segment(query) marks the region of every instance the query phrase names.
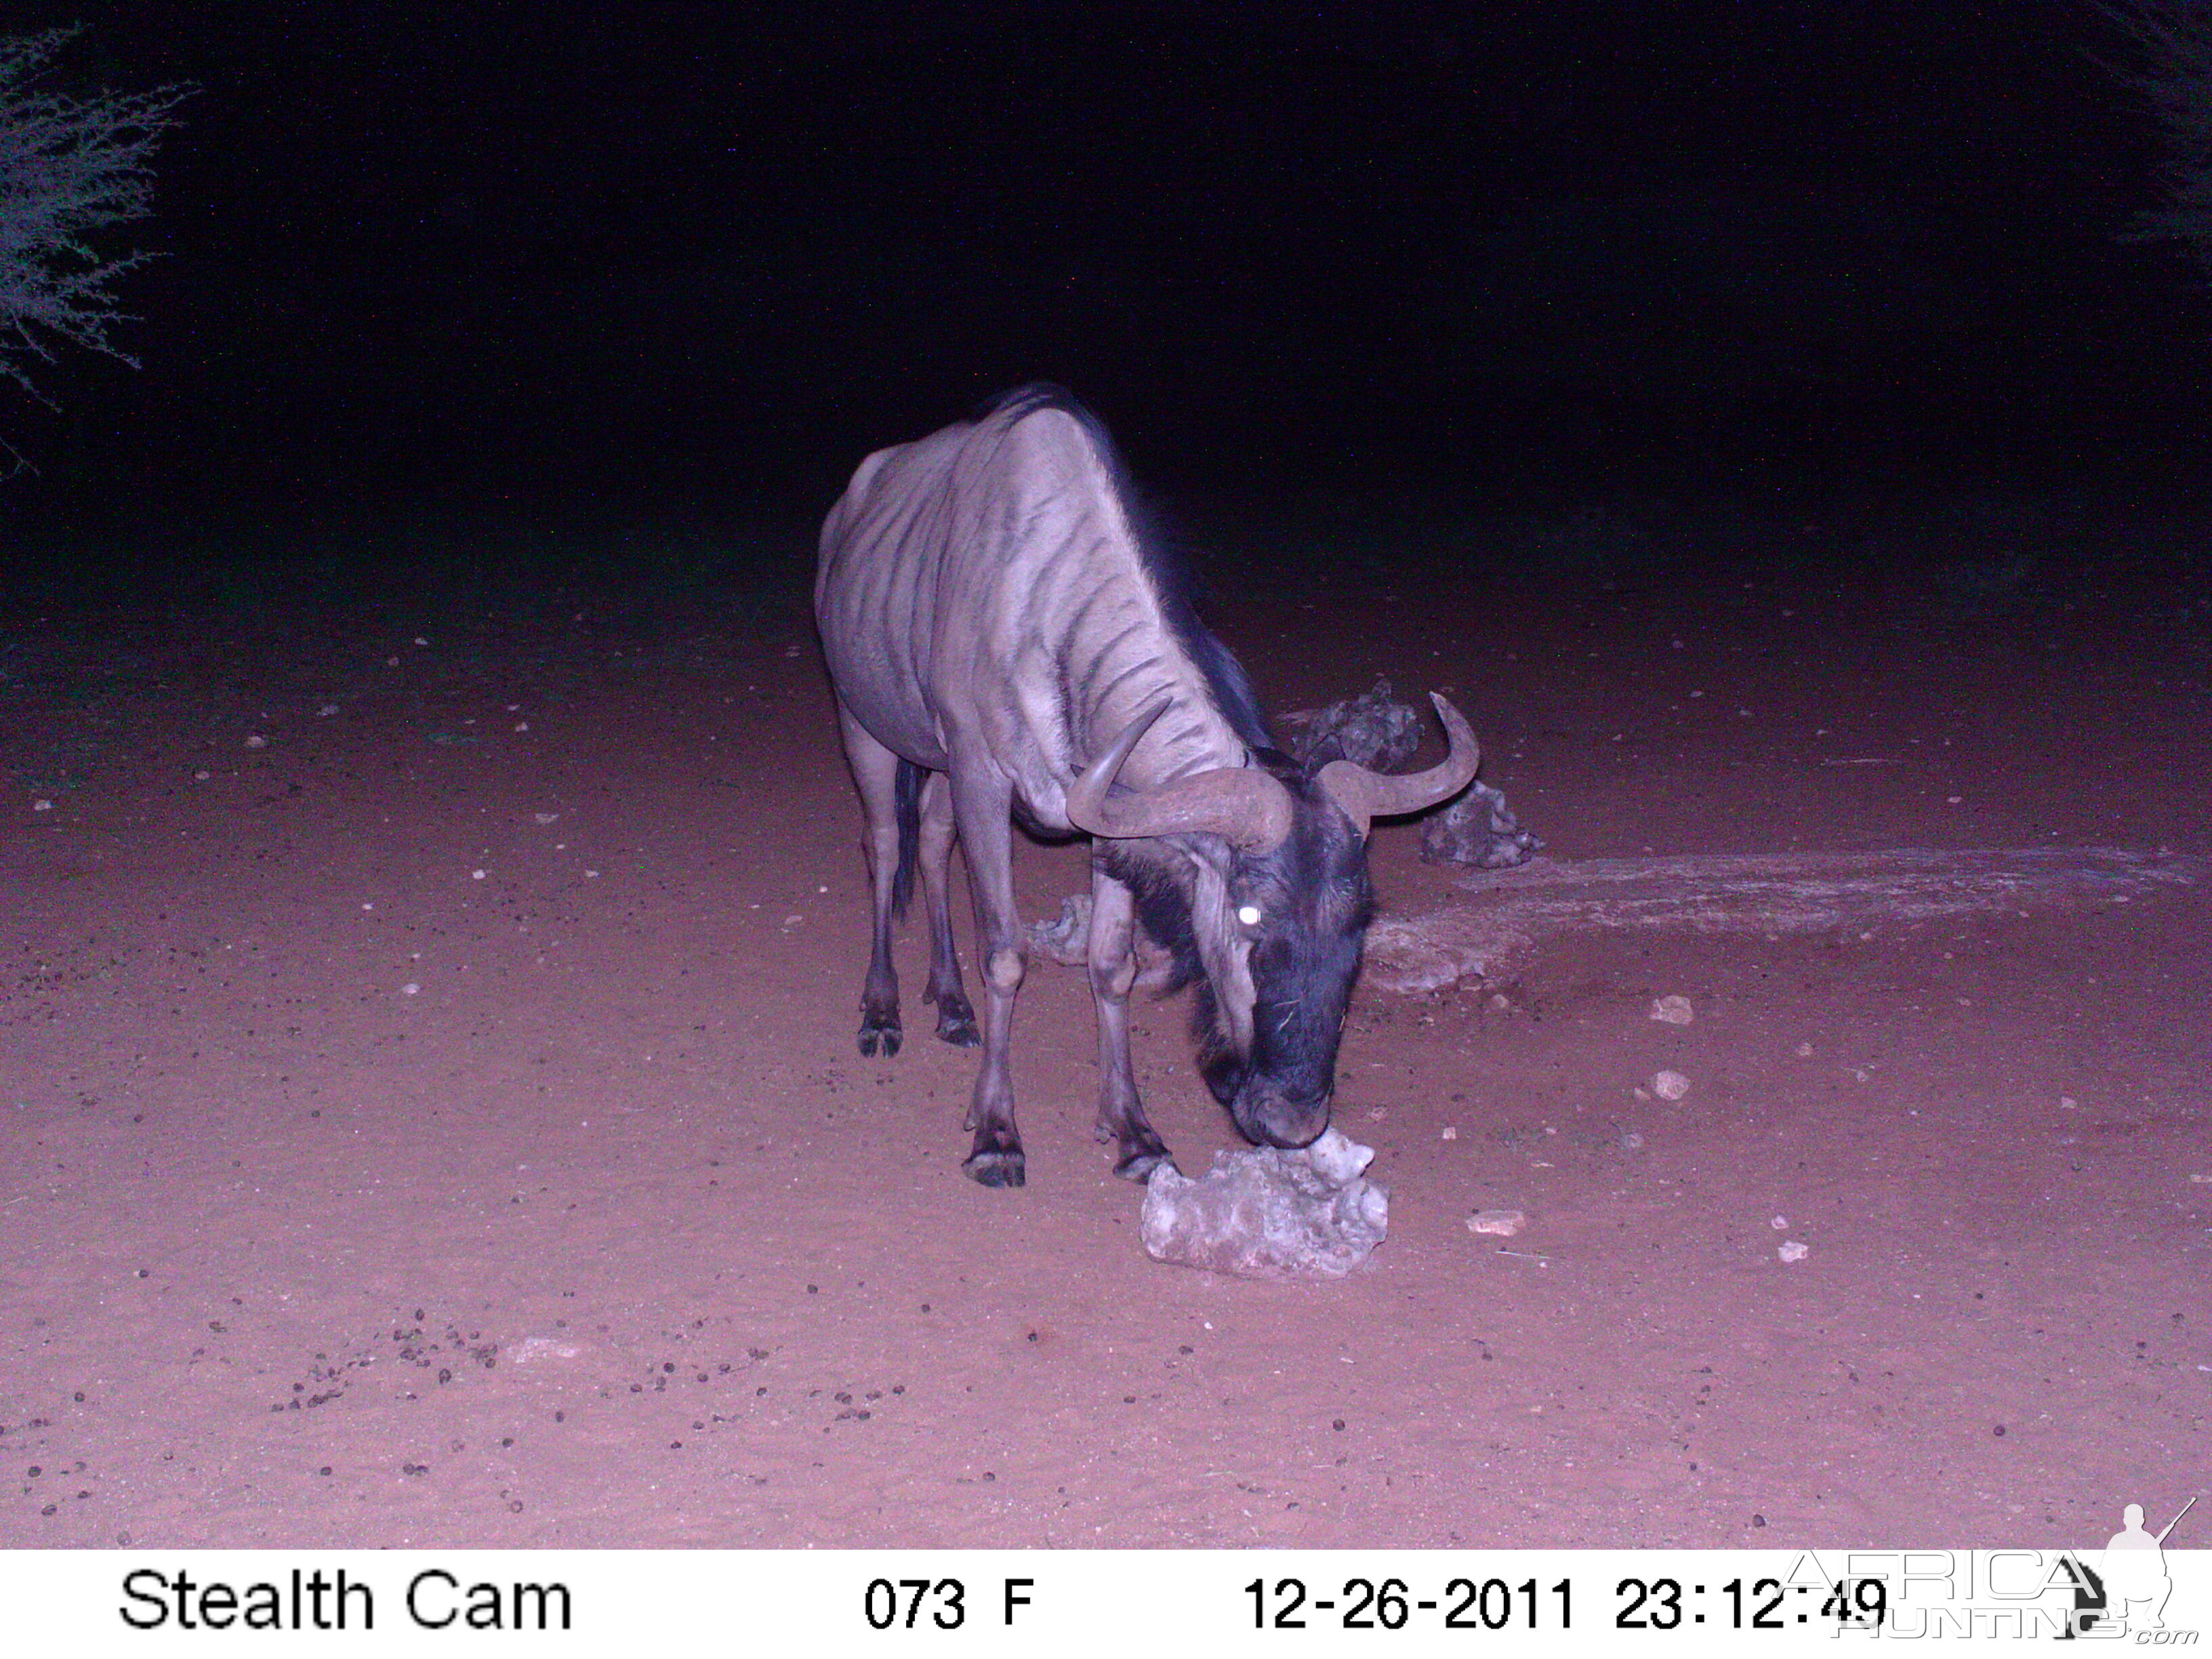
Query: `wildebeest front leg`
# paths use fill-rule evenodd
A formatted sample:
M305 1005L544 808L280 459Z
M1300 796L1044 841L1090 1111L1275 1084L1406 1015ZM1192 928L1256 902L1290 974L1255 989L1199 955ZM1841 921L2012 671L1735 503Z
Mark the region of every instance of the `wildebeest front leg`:
M922 791L918 852L932 944L932 964L924 997L937 1006L937 1036L945 1042L967 1048L981 1042L973 1008L964 992L961 966L951 921L948 893L951 848L955 838L955 817L948 781L943 773L931 774Z
M898 757L865 730L841 704L837 714L849 764L862 799L866 819L864 841L872 885L872 930L870 963L864 985L858 1047L862 1056L873 1057L880 1046L885 1056L896 1055L902 1042L897 981L892 957L892 928L898 842L896 787Z
M1139 1182L1146 1181L1156 1165L1170 1161L1166 1147L1147 1121L1134 1083L1129 1045L1127 1003L1137 970L1133 930L1133 899L1130 890L1093 861L1092 902L1087 960L1097 1021L1100 1090L1097 1137L1116 1146L1115 1174Z
M954 812L974 901L979 952L983 959L984 1004L982 1057L966 1126L974 1131L973 1148L963 1168L972 1179L988 1187L1019 1187L1025 1180L1025 1159L1015 1121L1010 1066L1010 1048L1014 1005L1025 970L1025 956L1012 879L1011 787L1000 779L955 775L951 782Z

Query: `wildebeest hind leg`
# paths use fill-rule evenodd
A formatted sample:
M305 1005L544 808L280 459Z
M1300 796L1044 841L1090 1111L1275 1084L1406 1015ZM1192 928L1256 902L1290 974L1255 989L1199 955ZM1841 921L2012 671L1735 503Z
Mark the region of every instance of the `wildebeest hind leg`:
M1092 908L1086 959L1097 1018L1100 1095L1097 1123L1097 1138L1116 1146L1115 1173L1142 1183L1161 1163L1171 1162L1166 1147L1146 1118L1134 1083L1130 1054L1127 1005L1136 972L1133 932L1133 902L1130 890L1094 861L1092 878Z
M951 783L957 828L969 878L985 992L981 1060L967 1123L974 1132L973 1148L963 1168L972 1179L988 1187L1018 1187L1025 1182L1025 1158L1015 1121L1010 1067L1010 1048L1014 1005L1025 970L1025 956L1012 879L1011 787L1002 781L955 772Z
M864 842L872 881L872 915L871 959L864 985L858 1048L863 1057L873 1057L880 1047L885 1056L896 1055L902 1042L898 988L891 952L895 884L898 857L898 832L896 794L898 757L866 732L841 703L837 713L849 763L862 799L866 819Z
M948 891L951 849L955 837L955 822L949 785L944 774L931 774L923 789L918 854L931 939L932 964L924 998L937 1006L937 1036L954 1046L973 1048L981 1042L973 1008L965 993L961 965L951 921Z

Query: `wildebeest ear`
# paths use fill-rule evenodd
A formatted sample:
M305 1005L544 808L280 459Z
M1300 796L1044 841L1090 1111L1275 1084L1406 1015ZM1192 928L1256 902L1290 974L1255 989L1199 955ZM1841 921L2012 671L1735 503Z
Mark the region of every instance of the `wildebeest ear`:
M1456 794L1473 781L1480 764L1480 746L1467 722L1453 705L1433 691L1430 696L1448 734L1450 749L1443 763L1420 773L1401 775L1379 774L1346 760L1331 761L1318 771L1316 782L1364 836L1373 818L1421 811Z

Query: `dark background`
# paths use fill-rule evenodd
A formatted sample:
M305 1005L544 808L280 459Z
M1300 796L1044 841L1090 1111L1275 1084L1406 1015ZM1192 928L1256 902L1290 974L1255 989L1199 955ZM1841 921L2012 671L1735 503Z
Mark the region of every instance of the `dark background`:
M2144 105L2099 63L2125 53L2094 6L2038 3L1160 5L814 3L781 8L81 3L19 7L13 27L81 21L60 83L77 92L189 80L203 88L160 152L157 216L112 239L168 255L124 283L138 372L82 356L40 375L60 414L11 401L4 429L40 470L6 486L0 509L19 544L149 544L222 520L308 526L333 515L473 514L598 525L820 511L866 450L926 431L1020 380L1060 380L1099 408L1145 477L1176 491L1461 503L1477 512L1543 511L1622 491L1819 503L1921 490L2188 490L2202 434L2211 305L2172 246L2121 240L2130 215L2159 200L2158 154Z

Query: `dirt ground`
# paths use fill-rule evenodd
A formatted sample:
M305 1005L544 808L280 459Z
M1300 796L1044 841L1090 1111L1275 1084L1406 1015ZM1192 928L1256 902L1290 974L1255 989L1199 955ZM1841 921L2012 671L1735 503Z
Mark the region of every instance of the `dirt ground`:
M1392 1231L1367 1269L1338 1283L1249 1283L1152 1263L1133 1239L1139 1197L1094 1143L1091 1018L1079 972L1035 964L1016 1036L1029 1186L985 1191L959 1174L972 1056L928 1038L914 933L904 941L908 1048L888 1061L854 1050L866 927L857 811L836 744L795 545L763 599L659 614L650 599L520 606L121 608L9 619L0 689L0 1546L2096 1546L2130 1500L2168 1516L2212 1465L2212 1112L2207 895L1786 937L1607 933L1547 939L1505 978L1417 998L1362 991L1342 1050L1337 1121L1376 1148ZM1215 617L1278 710L1393 682L1449 689L1486 744L1485 774L1560 859L1783 850L2096 846L2212 853L2202 629L2160 597L1843 573L1695 582L1660 570L1569 581L1270 571L1229 563ZM1181 1004L1138 1017L1139 1073L1156 1124L1191 1170L1234 1135L1192 1073ZM1387 913L1415 916L1462 896L1402 824L1374 842ZM1084 881L1081 848L1024 847L1016 859L1026 910L1047 917ZM1470 1233L1468 1213L1500 1206L1530 1217L1511 1240ZM1659 995L1687 997L1692 1024L1652 1020ZM1661 1067L1690 1079L1678 1101L1649 1092Z

